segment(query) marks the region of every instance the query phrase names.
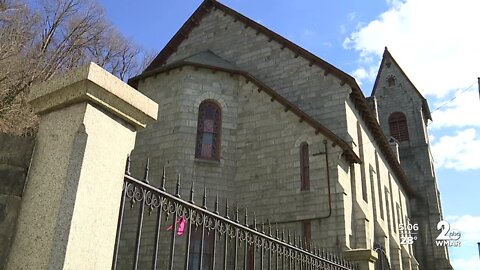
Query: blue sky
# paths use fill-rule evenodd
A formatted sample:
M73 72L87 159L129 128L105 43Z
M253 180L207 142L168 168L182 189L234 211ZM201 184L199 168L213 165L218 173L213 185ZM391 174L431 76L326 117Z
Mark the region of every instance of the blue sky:
M257 1L223 0L221 2L287 38L355 77L360 84L366 96L370 95L383 50L386 46L416 86L428 99L434 121L429 126L431 143L437 171L437 176L445 219L456 229L462 233L462 248L450 248L451 259L456 269L480 269L477 244L480 240L480 209L477 196L480 186L480 160L478 153L480 146L480 101L476 80L480 73L480 55L478 35L480 0L362 0L317 1L313 0L269 0ZM127 1L100 0L109 18L123 34L147 49L158 53L202 1L145 0Z

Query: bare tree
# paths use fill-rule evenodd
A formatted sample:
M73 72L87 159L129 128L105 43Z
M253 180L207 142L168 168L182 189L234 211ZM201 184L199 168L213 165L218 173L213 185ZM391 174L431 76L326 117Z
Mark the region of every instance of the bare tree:
M26 102L29 87L34 83L47 80L56 74L60 74L74 67L83 65L91 61L95 62L123 80L140 72L142 65L143 50L132 42L121 35L107 20L103 10L95 1L75 0L41 0L24 2L24 0L0 0L0 131L21 134L35 133L37 119Z

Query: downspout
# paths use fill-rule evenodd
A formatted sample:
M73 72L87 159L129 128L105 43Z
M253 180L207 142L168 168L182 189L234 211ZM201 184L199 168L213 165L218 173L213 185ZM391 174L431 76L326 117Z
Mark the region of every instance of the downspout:
M328 204L329 210L327 215L322 217L314 218L319 220L321 219L325 219L330 217L332 213L332 207L331 188L330 178L329 163L329 158L327 144L327 140L325 140L323 141L324 145L324 152L317 153L320 154L325 154L326 172L327 183L328 195Z

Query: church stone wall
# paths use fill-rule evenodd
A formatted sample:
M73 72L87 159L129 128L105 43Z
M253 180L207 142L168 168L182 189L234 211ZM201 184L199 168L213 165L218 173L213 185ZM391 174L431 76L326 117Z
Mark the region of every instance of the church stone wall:
M8 254L12 243L15 230L25 183L28 169L34 145L34 138L26 137L21 137L0 133L0 269L3 269Z
M401 269L402 254L401 251L399 224L406 224L406 217L410 216L407 196L404 192L402 187L386 160L375 141L375 137L369 132L350 100L346 101L348 128L349 133L353 141L354 150L360 155L360 149L363 148L363 164L354 164L354 177L352 185L356 187L356 191L351 198L353 207L354 225L368 226L369 232L356 231L352 231L357 247L364 246L362 247L373 248L374 242L380 243L385 249L388 256L393 265L397 267L396 269ZM405 250L403 260L410 261L413 253L411 250ZM367 200L363 200L362 187L362 181L367 181L364 185L367 190ZM362 141L361 143L357 134L357 127L361 127ZM362 179L360 170L364 170L365 179Z
M209 199L208 206L212 210L214 196L218 193L221 206L228 197L231 211L235 202L242 208L248 208L249 223L253 222L253 210L259 224L268 220L273 224L278 223L280 227L290 228L297 234L301 232L300 220L310 220L312 228L312 239L325 248L337 249L340 245L347 249L346 236L346 220L350 215L351 210L344 202L346 189L338 183L339 163L346 164L344 158L340 156L342 150L327 140L326 146L330 156L329 165L332 211L329 215L328 192L324 136L315 134L315 129L304 122L300 122L297 116L291 112L285 112L284 107L263 92L258 92L257 87L240 76L203 69L185 67L149 78L139 83L139 90L147 96L159 103L159 117L158 121L139 133L136 145L132 154L133 170L137 176L141 172L142 162L137 162L150 156L150 179L156 186L161 177L162 165L166 164L167 178L167 190L173 191L177 172L181 174L182 196L187 197L191 181L195 181L196 201L200 203L203 187L207 187ZM194 158L199 103L205 99L212 99L221 103L223 112L220 161L207 161ZM300 179L300 145L303 141L309 143L310 171L310 191L302 191ZM133 232L135 216L126 219L128 231Z
M204 183L214 186L250 208L257 208L257 216L267 216L278 221L300 220L313 218L312 210L318 211L320 217L327 213L325 198L328 194L328 189L325 185L325 157L321 154L312 156L323 151L322 136L315 136L291 114L282 112L283 108L263 93L237 77L199 69L184 75L176 71L148 78L139 84L139 89L149 95L153 88L173 89L177 94L157 94L156 100L166 98L170 107L190 125L176 128L184 133L169 134L169 140L184 143L181 147L168 143L164 146L169 151L157 150L164 156L171 156L171 152L180 153L181 162L170 160L170 166L186 167L186 179L193 179L193 175L205 177ZM415 259L411 248L399 244L400 234L398 225L408 223L411 216L408 208L416 209L416 205L410 202L376 142L349 98L352 89L327 71L303 58L283 45L255 30L218 9L211 9L198 23L167 59L167 65L202 51L210 50L215 54L256 77L349 143L356 152L360 155L357 127L358 122L363 139L362 146L363 164L350 165L343 160L338 149L329 147L332 182L333 213L330 218L314 220L311 230L318 231L325 228L333 230L328 237L319 239L324 244L344 248L373 248L373 242L379 242L385 248L394 268L411 267L415 270ZM229 120L224 120L232 125L232 129L222 140L222 158L219 163L206 163L193 159L196 116L198 98L189 97L184 99L182 89L185 76L209 86L212 80L224 82L232 86L226 90L214 90L215 98L226 99L225 104L230 109L229 101L233 102L236 111ZM381 91L377 97L379 122L383 123L389 119L382 106L399 106L406 112L408 123L426 123L421 111L422 100L409 96L407 88L403 90L392 104L383 103ZM312 188L309 193L300 190L299 145L303 139L311 144L311 178ZM412 143L427 138L426 128L409 130ZM135 150L137 154L154 149L155 143L144 143ZM187 89L197 89L201 92L210 87L188 85ZM166 110L167 120L177 119L174 113ZM146 139L159 140L157 135L145 135ZM397 77L397 83L406 84L407 80ZM164 83L162 77L176 75ZM159 124L155 129L162 129L163 124ZM201 173L202 167L210 166ZM364 201L363 192L368 196Z
M217 10L206 15L190 33L187 39L182 42L166 62L171 63L191 55L191 54L209 49L224 59L247 71L266 84L320 122L342 138L347 140L344 103L351 90L346 83L343 87L340 80L330 74L325 75L325 70L311 63L282 45L253 29L246 27L243 23Z
M150 158L152 179L161 179L162 167L165 166L167 179L167 189L174 190L177 175L181 172L183 194L187 195L190 188L190 184L194 179L197 190L203 190L203 186L208 186L212 197L217 192L231 198L234 185L236 150L237 121L239 81L226 74L214 74L210 71L201 69L196 71L189 67L185 67L145 79L140 83L139 90L146 95L159 103L159 119L148 128L139 132L135 148L132 154L132 162L145 161L148 156ZM200 102L207 99L215 100L222 108L221 159L217 161L200 160L195 158L195 150L198 115L198 109ZM141 172L142 163L133 167Z

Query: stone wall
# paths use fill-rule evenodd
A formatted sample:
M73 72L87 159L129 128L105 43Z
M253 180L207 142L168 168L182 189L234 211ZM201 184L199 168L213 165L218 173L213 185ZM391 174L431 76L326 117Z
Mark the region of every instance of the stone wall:
M338 119L345 120L345 100L351 92L349 86L333 75L326 75L325 70L316 65L311 65L310 61L300 56L283 45L251 28L247 27L240 21L231 16L226 16L221 10L211 10L200 22L198 26L194 28L171 56L167 60L168 64L196 53L209 49L222 58L245 70L266 84L331 130L340 137L349 142L346 131L346 122Z
M234 205L238 203L240 209L248 208L250 223L256 215L258 224L269 220L274 225L277 221L283 227L301 235L301 220L311 220L312 239L324 248L339 251L345 250L345 217L350 215L344 204L344 191L338 184L338 162L347 163L339 146L334 146L327 139L327 149L331 156L329 163L333 211L329 211L324 135L315 133L314 128L289 111L263 91L259 92L253 83L247 83L243 76L187 66L147 78L139 83L139 90L159 103L159 119L149 127L139 132L132 156L132 174L140 178L146 158L150 157L150 183L158 187L164 164L166 168L166 189L172 194L175 190L175 175L181 173L182 197L188 199L191 182L195 183L195 202L201 205L204 186L208 191L207 209L213 209L215 194L219 197L221 211L223 215L227 197L230 205L230 216L233 216ZM195 157L195 145L199 104L204 100L213 100L222 106L221 160L203 160ZM121 251L122 265L129 263L126 257L132 255L138 212L127 211L124 220ZM310 190L301 190L300 170L300 145L303 141L309 143L310 177ZM146 239L152 239L155 220L146 217L144 232ZM143 267L151 262L147 255L139 260ZM244 211L240 210L240 220L244 220ZM152 249L148 246L141 251Z
M355 164L353 170L349 171L348 177L340 178L340 182L344 186L352 185L355 193L345 199L352 201L353 209L353 217L351 229L352 242L351 246L359 248L363 247L372 248L374 242L381 244L386 252L392 267L402 269L402 260L409 262L413 259L413 252L410 247L401 254L400 250L405 247L400 244L401 233L399 229L399 224L406 224L410 216L408 198L396 176L377 144L374 135L367 129L358 112L350 101L347 101L347 120L349 133L353 140L353 148L360 155L360 147L363 151L363 164ZM360 142L356 132L359 127L363 142ZM364 200L362 194L364 187L368 199ZM363 228L367 228L365 232L361 230L355 230L355 228ZM364 180L362 176L360 170L364 170ZM365 182L362 188L363 180Z
M390 137L389 122L388 117L394 112L401 112L405 114L407 123L409 139L399 142L399 149L400 163L406 174L410 184L418 196L410 201L412 220L403 222L419 223L418 239L415 243L415 251L421 267L429 269L451 269L448 260L448 252L446 247L436 247L434 242L437 235L436 225L443 218L440 206L440 196L437 185L426 125L427 118L424 114L423 103L423 98L418 92L389 53L385 52L374 92L377 103L380 125L386 135Z
M23 192L32 152L34 145L34 138L28 137L21 137L0 133L0 269L3 269L9 251L11 246L13 235L15 230Z

